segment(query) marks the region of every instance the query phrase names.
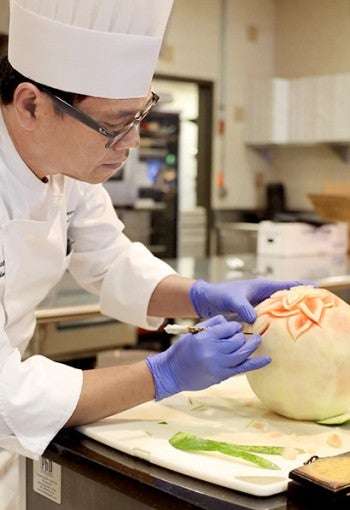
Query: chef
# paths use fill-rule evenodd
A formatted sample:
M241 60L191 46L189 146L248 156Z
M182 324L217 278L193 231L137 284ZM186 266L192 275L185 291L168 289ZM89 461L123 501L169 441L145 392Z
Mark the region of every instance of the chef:
M162 261L156 258L141 244L128 240L102 183L116 173L139 142L137 127L140 121L156 104L158 97L151 89L151 82L173 0L10 0L9 53L1 62L0 75L0 376L0 448L35 458L41 454L60 428L91 422L154 398L158 400L183 390L201 389L244 371L261 368L271 360L252 355L260 342L259 335L245 340L240 323L226 318L252 322L255 317L253 306L277 290L300 283L256 280L212 284L181 277ZM148 329L159 329L165 317L198 317L207 319L207 329L194 335L184 335L166 351L129 366L82 371L39 356L21 359L35 328L35 309L67 269L86 291L99 295L102 312L116 319Z

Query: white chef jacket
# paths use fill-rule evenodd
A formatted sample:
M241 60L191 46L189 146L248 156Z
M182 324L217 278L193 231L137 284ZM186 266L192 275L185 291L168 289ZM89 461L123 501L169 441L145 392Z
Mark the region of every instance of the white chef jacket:
M100 296L102 312L119 320L150 329L158 328L163 319L147 316L147 308L152 292L161 280L174 273L172 268L154 256L140 243L133 243L122 233L124 226L117 216L104 186L85 183L60 175L54 175L46 185L32 173L16 151L0 113L0 446L34 458L41 454L52 439L68 420L77 405L82 385L82 371L39 356L33 356L22 362L21 358L35 330L35 309L68 269L83 288Z

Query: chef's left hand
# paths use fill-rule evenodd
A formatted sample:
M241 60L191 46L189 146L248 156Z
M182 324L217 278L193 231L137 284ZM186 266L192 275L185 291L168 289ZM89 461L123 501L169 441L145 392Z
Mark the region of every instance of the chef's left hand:
M156 354L152 354L146 358L146 363L152 374L154 380L156 401L186 390L190 391L203 389L238 374L261 368L270 362L271 358L267 356L251 356L257 348L261 341L260 335L250 335L248 341L242 332L242 325L233 321L227 321L223 316L216 316L198 325L207 328L195 334L185 334L177 340L166 350Z
M252 279L248 280L233 281L221 283L211 283L201 280L197 280L190 289L189 295L192 303L199 317L206 318L219 314L223 315L227 318L232 318L233 315L236 320L252 323L256 318L255 306L278 290L289 289L295 286L304 284L299 281L275 281L263 279Z

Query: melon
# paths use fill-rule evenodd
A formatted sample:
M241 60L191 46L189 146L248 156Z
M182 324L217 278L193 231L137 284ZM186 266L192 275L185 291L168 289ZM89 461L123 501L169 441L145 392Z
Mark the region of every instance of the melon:
M278 291L256 306L257 318L251 327L251 332L262 334L262 340L255 354L260 355L269 355L273 361L263 369L250 372L246 375L252 390L268 409L286 417L298 420L320 420L341 414L350 410L350 306L344 301L328 290L301 285L287 290Z

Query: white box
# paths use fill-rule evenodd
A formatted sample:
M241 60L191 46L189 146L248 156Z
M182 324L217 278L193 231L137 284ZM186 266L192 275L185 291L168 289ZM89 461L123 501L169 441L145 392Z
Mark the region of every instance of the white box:
M319 228L320 241L322 245L322 253L346 253L349 248L349 223L344 221L340 221L338 222L330 223L326 224Z
M320 254L325 253L345 253L348 248L348 224L345 222L338 222L325 224L321 226L314 226L308 223L294 222L283 223L283 222L262 221L259 225L257 240L257 254L288 256Z
M286 257L275 255L258 255L256 265L257 273L265 278L280 280L300 280L306 282L318 282L321 280L338 276L342 276L347 274L348 258L346 253L335 253L331 254L316 254L301 256L294 256Z

